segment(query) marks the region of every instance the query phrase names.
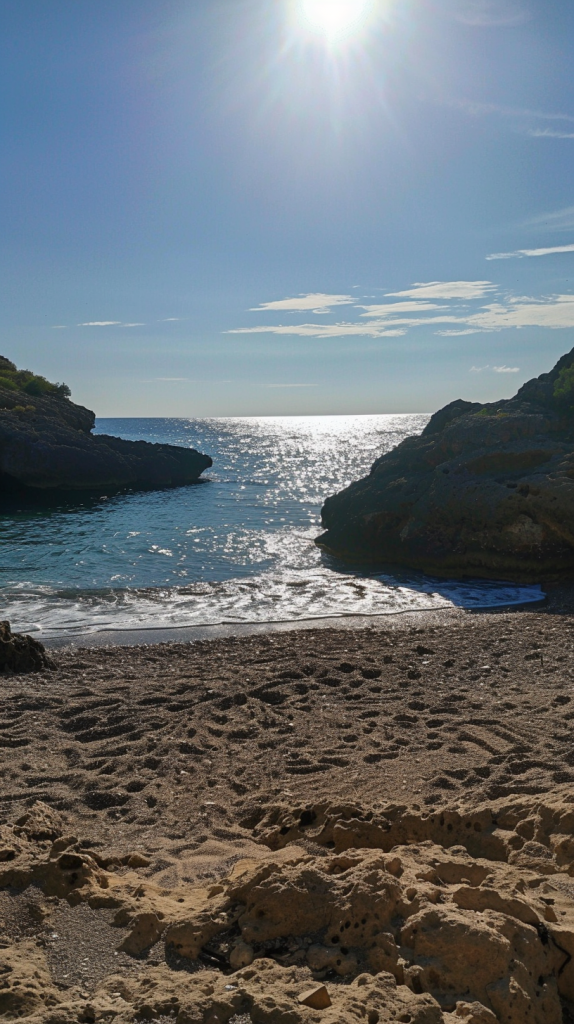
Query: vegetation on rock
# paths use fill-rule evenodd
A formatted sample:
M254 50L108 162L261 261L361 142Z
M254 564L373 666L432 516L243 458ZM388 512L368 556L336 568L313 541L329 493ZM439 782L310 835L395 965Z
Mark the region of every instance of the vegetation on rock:
M212 464L211 459L191 448L126 440L92 432L95 425L95 413L70 401L70 391L66 384L54 384L28 370L19 370L8 358L0 357L0 495L19 495L41 491L91 491L130 488L154 488L186 485L197 481L202 471Z
M35 374L29 370L18 370L15 364L5 357L0 355L0 387L10 391L22 392L30 396L50 396L60 398L69 398L71 394L70 388L64 383L52 383L42 376Z
M553 396L557 404L569 406L571 412L574 412L574 374L574 367L572 365L561 370L554 385Z

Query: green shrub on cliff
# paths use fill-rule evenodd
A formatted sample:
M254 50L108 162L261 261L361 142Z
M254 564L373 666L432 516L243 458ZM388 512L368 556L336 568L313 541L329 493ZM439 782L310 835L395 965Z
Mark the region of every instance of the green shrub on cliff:
M35 397L48 396L62 398L69 398L71 394L69 387L62 383L53 384L42 376L35 374L28 370L18 370L15 364L5 357L0 356L0 388L12 391L20 391Z
M572 406L574 402L574 364L561 370L554 384L553 395L557 403L561 406Z

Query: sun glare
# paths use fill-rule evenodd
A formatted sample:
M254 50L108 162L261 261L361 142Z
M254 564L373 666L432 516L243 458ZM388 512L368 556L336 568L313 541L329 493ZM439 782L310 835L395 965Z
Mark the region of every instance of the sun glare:
M373 0L301 0L300 8L304 24L309 28L324 35L330 42L343 40L357 33L364 25L373 7Z

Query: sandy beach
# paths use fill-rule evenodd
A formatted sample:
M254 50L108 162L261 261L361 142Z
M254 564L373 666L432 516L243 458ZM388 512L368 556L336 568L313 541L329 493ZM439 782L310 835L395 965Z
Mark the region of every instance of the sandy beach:
M400 950L398 916L410 917L404 906L382 930L400 952L366 962L365 938L346 944L345 969L314 949L327 949L329 925L304 911L303 881L292 878L298 858L322 868L344 849L398 851L403 860L450 848L474 864L456 869L458 883L480 866L491 879L492 860L509 872L512 886L526 892L534 874L545 882L563 879L563 896L573 920L569 849L556 861L556 842L538 837L530 860L508 866L543 820L548 836L557 823L547 804L567 808L574 799L572 624L569 589L555 587L545 608L476 615L457 613L414 622L399 616L365 628L296 630L189 643L56 649L54 671L1 679L4 698L0 742L3 863L0 914L10 977L1 995L19 1014L36 1021L165 1019L187 1021L227 1020L244 1012L259 1020L354 1019L347 998L359 975L394 985L394 996L372 994L380 1020L517 1020L517 1016L464 1016L461 984L412 980ZM250 893L261 887L262 871L282 874L284 905L272 929L257 941L257 928L220 923L240 903L249 917L250 895L219 905L230 884L250 871ZM491 850L496 827L484 825L484 814L512 806L506 855ZM524 1020L568 1020L565 991L541 997L544 1008ZM297 1002L299 989L325 984L333 1009L320 1012ZM221 985L232 1001L214 1010L213 997L182 987L183 981ZM436 903L436 881L419 869L417 885L429 888L411 912ZM23 949L41 961L32 989L23 988ZM568 978L563 959L546 973L555 989L561 964L562 989ZM265 1010L258 964L277 1006ZM496 913L513 915L500 895L510 882L500 879ZM478 813L482 824L464 833L463 817ZM162 998L142 1003L143 993L160 985ZM332 830L341 819L348 822L345 842ZM238 966L249 974L238 1002ZM456 817L453 835L443 834L448 815ZM335 868L347 873L360 856ZM380 838L397 827L396 839Z
M24 755L14 774L14 791L1 794L5 804L24 810L32 797L58 803L84 826L117 840L179 827L190 837L197 826L197 802L213 791L211 818L223 817L231 827L253 801L264 808L285 795L299 802L336 796L357 799L409 799L434 807L461 795L494 799L512 792L542 792L568 780L568 727L563 738L550 739L567 713L570 692L571 616L528 609L490 615L436 615L422 625L398 616L365 629L310 629L207 641L55 650L56 671L26 677L23 694L22 678L2 680L9 717L4 730L12 745L3 748L5 778L9 778L16 748ZM116 793L130 793L128 799L95 816L89 793ZM34 693L40 705L34 709L22 708ZM523 757L511 756L519 746ZM177 799L169 799L177 784Z

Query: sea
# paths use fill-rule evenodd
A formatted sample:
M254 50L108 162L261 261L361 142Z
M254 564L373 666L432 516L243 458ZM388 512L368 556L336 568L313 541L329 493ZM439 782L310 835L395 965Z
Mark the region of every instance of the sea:
M276 626L306 621L392 615L443 608L484 609L539 601L544 595L539 587L480 580L444 580L409 571L372 571L339 560L321 551L313 542L321 531L320 510L325 498L368 473L373 461L407 436L420 433L430 417L420 414L215 418L97 418L96 433L193 447L212 456L213 466L196 485L171 489L58 499L48 507L16 500L0 504L0 618L11 621L12 628L43 639L87 637L106 632L190 629L190 636L212 626Z

